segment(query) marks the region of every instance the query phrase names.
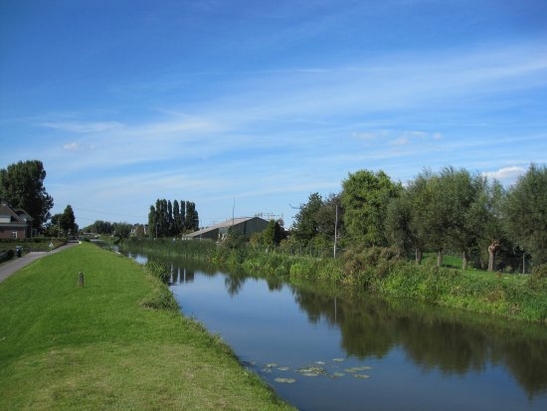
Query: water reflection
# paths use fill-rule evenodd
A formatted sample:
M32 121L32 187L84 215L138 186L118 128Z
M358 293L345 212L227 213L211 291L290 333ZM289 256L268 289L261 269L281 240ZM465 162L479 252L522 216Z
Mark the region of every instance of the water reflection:
M355 299L331 298L307 291L295 290L295 301L307 312L310 323L323 319L339 327L342 339L342 345L347 354L363 359L373 357L382 358L396 347L403 349L407 357L425 372L437 370L446 375L464 375L471 372L481 372L490 364L502 365L509 370L530 397L547 392L547 331L538 326L517 324L500 324L491 319L484 321L473 320L469 314L440 309L436 307L419 306L415 302L405 301L388 302L384 299L370 295Z
M418 304L412 301L396 300L391 301L371 295L348 296L334 291L328 295L317 291L311 286L305 288L288 285L276 278L265 279L269 292L281 292L289 289L293 299L310 324L324 324L339 331L340 345L348 358L352 357L365 361L385 358L399 352L423 373L445 376L467 377L483 373L494 367L501 367L509 373L530 399L545 395L547 391L547 327L501 321L483 316ZM216 277L223 282L227 294L233 299L242 293L249 278L241 273L226 275L211 267L191 265L183 262L172 262L170 276L170 283L183 286L192 284L197 276ZM247 306L247 310L253 310L254 306Z

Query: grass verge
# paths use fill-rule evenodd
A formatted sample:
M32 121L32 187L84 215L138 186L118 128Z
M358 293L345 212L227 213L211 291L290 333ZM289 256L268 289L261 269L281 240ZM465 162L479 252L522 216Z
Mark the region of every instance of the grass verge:
M164 304L165 309L154 309L158 300L163 301L169 289L139 265L130 260L86 243L45 257L26 267L0 284L0 409L67 410L111 409L116 410L217 410L286 410L292 408L280 401L258 377L241 366L229 348L217 336L212 336L199 324L182 316L172 305ZM85 287L78 287L78 274L81 270L85 276Z

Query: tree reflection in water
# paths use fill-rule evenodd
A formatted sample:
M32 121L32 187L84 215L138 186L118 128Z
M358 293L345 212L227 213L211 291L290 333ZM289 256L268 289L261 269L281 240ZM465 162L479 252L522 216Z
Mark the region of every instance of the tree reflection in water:
M404 300L388 301L377 296L364 294L358 298L330 297L311 291L295 290L295 299L308 314L310 321L317 321L322 318L339 327L342 337L342 344L347 354L363 359L371 357L381 358L397 347L403 349L407 357L424 371L438 370L444 374L462 375L474 371L483 371L488 364L503 365L514 377L530 397L547 392L547 329L538 325L513 323L507 323L499 319L426 305Z
M408 300L388 300L369 294L347 296L340 290L331 290L327 293L317 291L313 286L297 287L285 283L277 277L266 278L269 291L277 291L289 286L297 304L307 316L310 323L324 321L340 330L342 347L348 355L361 359L386 357L393 349L401 349L409 359L424 372L438 371L445 375L464 375L471 372L480 372L490 365L500 365L508 370L530 398L547 392L547 327L506 321L487 316L422 304ZM224 285L229 295L233 297L240 292L248 276L241 272L228 275L204 264L191 264L186 261L172 263L172 278L180 284L194 281L195 272L210 277L224 275Z

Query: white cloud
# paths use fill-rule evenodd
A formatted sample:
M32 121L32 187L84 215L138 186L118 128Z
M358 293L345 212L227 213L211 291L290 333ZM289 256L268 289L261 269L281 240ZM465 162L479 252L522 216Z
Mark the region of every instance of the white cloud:
M484 171L483 175L491 179L495 179L501 182L506 185L512 184L522 175L526 172L526 168L518 166L510 166L508 167L501 168L495 171L485 172Z
M70 142L72 143L68 143L64 145L63 144L63 148L68 151L77 151L79 147L77 142Z
M118 130L123 128L125 126L121 123L117 122L77 122L55 121L50 121L41 123L39 125L44 127L66 132L73 133L99 133L106 132L112 130Z

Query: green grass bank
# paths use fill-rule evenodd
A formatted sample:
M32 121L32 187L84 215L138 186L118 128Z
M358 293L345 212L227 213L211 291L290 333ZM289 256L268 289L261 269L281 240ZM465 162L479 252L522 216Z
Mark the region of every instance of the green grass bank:
M122 247L158 258L177 256L208 263L231 272L242 270L248 275L279 281L289 281L294 284L305 286L311 284L318 290L329 293L335 290L345 293L358 293L367 292L395 298L406 298L450 308L463 309L473 313L494 315L507 319L536 323L547 324L547 265L535 267L532 274L496 273L477 270L463 270L455 267L461 266L461 260L455 257L445 257L448 266L436 268L434 255L427 256L421 265L398 257L393 249L378 247L355 247L347 250L335 259L327 257L321 258L292 254L274 249L255 248L249 245L220 245L207 241L200 242L140 239L127 241Z
M202 326L180 314L167 287L143 267L130 260L90 244L85 243L38 260L0 283L0 409L7 410L215 410L288 410L292 408L280 401L270 389L255 375L242 367L230 349L218 337L208 334ZM78 274L81 270L84 274L84 287L78 286Z
M476 270L463 270L451 267L435 267L433 259L420 265L397 258L395 253L389 249L371 248L355 253L348 252L338 259L327 258L319 259L300 257L289 257L274 253L251 256L241 263L246 272L261 272L285 275L293 283L312 281L321 289L343 288L348 293L364 291L390 297L410 299L450 308L460 309L479 314L489 314L509 319L536 323L547 324L547 266L540 266L530 275L488 272Z

